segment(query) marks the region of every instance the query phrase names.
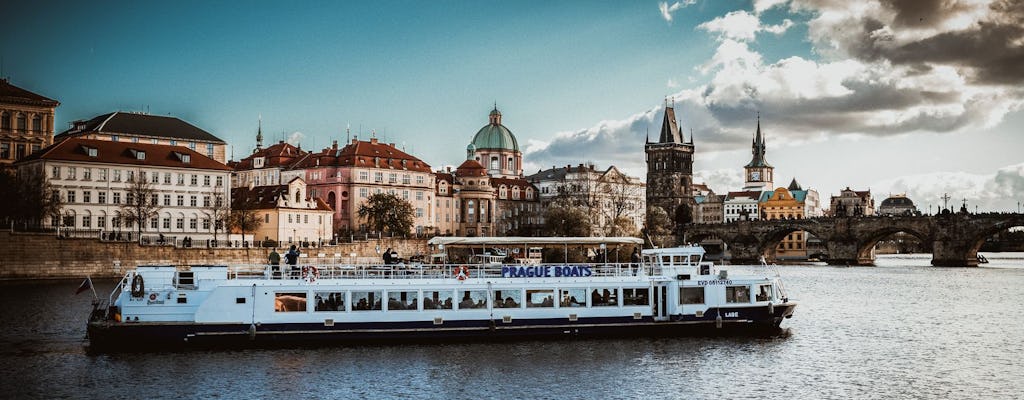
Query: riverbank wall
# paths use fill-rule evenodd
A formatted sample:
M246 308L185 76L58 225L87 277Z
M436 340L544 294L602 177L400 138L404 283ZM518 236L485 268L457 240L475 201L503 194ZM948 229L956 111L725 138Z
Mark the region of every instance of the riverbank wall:
M76 238L58 238L52 234L0 232L0 280L23 279L63 279L91 277L96 278L117 278L123 276L125 271L139 265L220 265L265 263L271 248L179 248L171 246L143 246L136 243L120 242L102 242L96 239ZM302 262L313 263L382 263L380 252L392 247L402 257L430 254L425 239L400 239L384 238L380 239L313 248L304 248ZM282 255L288 248L277 248Z

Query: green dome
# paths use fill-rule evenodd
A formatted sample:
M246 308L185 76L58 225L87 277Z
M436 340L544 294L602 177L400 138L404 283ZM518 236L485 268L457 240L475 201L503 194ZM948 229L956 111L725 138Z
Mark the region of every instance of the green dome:
M476 134L472 142L476 149L505 149L519 151L518 143L515 137L508 128L500 124L488 124L480 129Z

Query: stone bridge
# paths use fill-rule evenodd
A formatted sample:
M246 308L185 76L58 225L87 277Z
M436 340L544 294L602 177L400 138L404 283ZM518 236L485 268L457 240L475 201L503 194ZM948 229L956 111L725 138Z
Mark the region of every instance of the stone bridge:
M898 216L852 217L776 220L742 221L718 224L688 224L677 227L683 242L697 242L710 238L721 239L730 251L732 263L756 263L762 255L768 260L774 260L776 247L790 232L805 231L821 240L827 249L829 264L874 265L874 249L876 243L895 233L902 232L915 236L926 247L930 245L934 266L978 266L977 252L987 238L996 233L1013 227L1024 226L1024 214L969 214L960 213L929 216Z

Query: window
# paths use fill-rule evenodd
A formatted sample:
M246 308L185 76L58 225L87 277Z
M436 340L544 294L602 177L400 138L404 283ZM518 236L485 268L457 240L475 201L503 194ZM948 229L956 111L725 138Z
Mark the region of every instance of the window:
M423 308L424 310L431 309L453 309L452 291L424 291Z
M275 293L274 310L276 312L306 312L306 298L307 294L304 292L284 292L282 293Z
M542 289L526 290L526 291L526 296L527 300L526 305L527 308L550 307L554 307L554 289Z
M194 151L195 149L196 151L196 146L197 146L196 142L189 142L188 147L190 149Z
M424 214L423 209L424 208L416 208L416 209L415 213L416 217L423 217Z
M198 203L197 196L195 195L191 195L190 198L190 203L189 203L191 207L197 207Z
M405 200L409 200L410 194L408 190L404 190L403 193L403 199Z
M203 207L207 207L207 208L211 207L211 198L209 195L205 195L203 198Z
M176 203L178 207L184 206L184 195L177 195L177 199Z
M610 306L618 306L618 288L594 288L591 292L591 304L593 307Z
M7 112L3 112L0 116L0 127L4 130L10 130L11 128L11 114Z
M17 129L20 131L25 131L27 130L26 123L26 118L25 114L18 113L17 118Z
M388 182L393 184L396 183L397 183L397 174L395 173L390 173L388 178Z
M60 167L58 166L53 166L52 169L51 178L54 179L60 179Z
M113 195L112 200L113 204L121 204L121 193L119 192L113 192Z
M383 181L383 173L381 172L375 172L374 175L374 181L380 183L384 182Z
M750 303L749 291L747 286L726 286L726 303Z
M351 293L353 305L352 310L355 311L359 311L382 310L382 305L381 301L382 295L382 291L355 291Z
M169 140L169 145L174 146L178 145L177 144L177 141L175 140Z
M3 142L5 143L0 143L0 159L9 159L10 157L10 143Z
M486 301L487 297L487 292L482 290L473 290L469 291L461 290L458 293L459 302L457 307L461 310L474 309L486 309L487 307Z
M126 171L127 182L134 182L135 175L133 170L130 170Z
M216 182L216 186L221 187L219 186L223 186L223 177L221 176L217 176L215 182Z
M214 146L212 143L208 143L206 146L207 150L207 156L211 158L215 157L214 156Z
M203 185L206 186L210 186L211 182L211 176L208 175L204 175L203 180Z
M180 218L176 219L176 228L180 230L183 230L184 228L184 220L183 218Z
M67 195L67 202L70 203L75 203L76 201L76 192L73 190L68 190Z
M287 214L288 216L288 223L293 223L293 221L292 214Z
M188 154L183 154L180 156L182 163L189 164L190 162L190 155Z
M308 222L308 213L307 215L303 215L303 223L308 224L309 220Z
M387 308L389 311L414 310L418 309L418 291L396 291L394 292L388 291L388 303Z
M345 292L315 292L315 311L346 311L345 302Z
M82 227L85 228L90 228L91 226L91 217L87 215L82 217Z
M119 140L119 136L117 135L111 135L111 141L116 142L120 141Z
M154 206L159 204L159 195L154 193L154 194L151 195L150 202L149 204Z
M522 293L518 290L494 290L493 308L519 308L522 301Z
M423 192L419 191L416 191L416 196L415 194L416 200L421 201L423 200Z
M773 291L772 285L759 285L758 293L755 298L757 302L770 301L774 300L772 295Z
M268 213L269 214L265 214L265 218L264 223L270 224L270 214Z
M163 194L163 205L166 206L171 206L171 197L169 194L165 194L164 196Z
M158 229L159 223L159 218L158 218L155 217L150 219L150 228L154 230Z
M91 191L86 191L88 190L84 191L83 192L83 203L90 203L91 201Z
M192 174L190 179L190 183L192 186L196 186L198 183L198 175L194 174Z
M112 181L116 182L120 182L121 180L121 170L119 170L115 169L114 171L113 169Z
M189 228L194 231L198 229L198 223L197 218L193 217L194 218L190 218L189 223Z
M499 162L497 157L491 157L490 164L490 169L499 169Z
M366 181L369 179L368 175L368 171L359 171L358 175L358 179L361 181Z
M649 288L623 288L623 305L648 305L649 292Z
M165 217L164 219L163 217L163 223L162 225L163 229L168 229L168 231L171 227L171 220L169 217Z
M107 193L103 191L99 191L97 195L97 203L100 204L106 204L106 195Z
M368 197L368 189L366 188L360 188L359 191L359 195L361 198L365 198Z
M160 180L160 173L155 171L150 173L150 179L151 183L156 184L158 184Z
M425 179L424 176L420 175L417 175L416 178L416 183L420 185L424 184Z
M582 307L586 307L586 290L582 288L573 288L571 289L563 289L559 290L559 294L560 302L559 306L564 308L566 307L571 308Z
M411 179L410 175L406 174L403 174L402 179L402 183L407 185L411 183Z
M106 220L104 216L97 216L96 224L97 228L105 228L106 224Z
M704 287L684 287L680 289L680 299L682 304L705 304L704 295Z

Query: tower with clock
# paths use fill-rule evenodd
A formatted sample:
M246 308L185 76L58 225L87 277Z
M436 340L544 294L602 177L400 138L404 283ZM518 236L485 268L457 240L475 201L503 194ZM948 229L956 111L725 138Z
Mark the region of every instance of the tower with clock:
M773 190L773 167L765 161L765 144L760 125L760 120L758 115L756 132L752 144L752 149L753 159L744 167L745 173L745 181L744 190L757 190L768 191Z

